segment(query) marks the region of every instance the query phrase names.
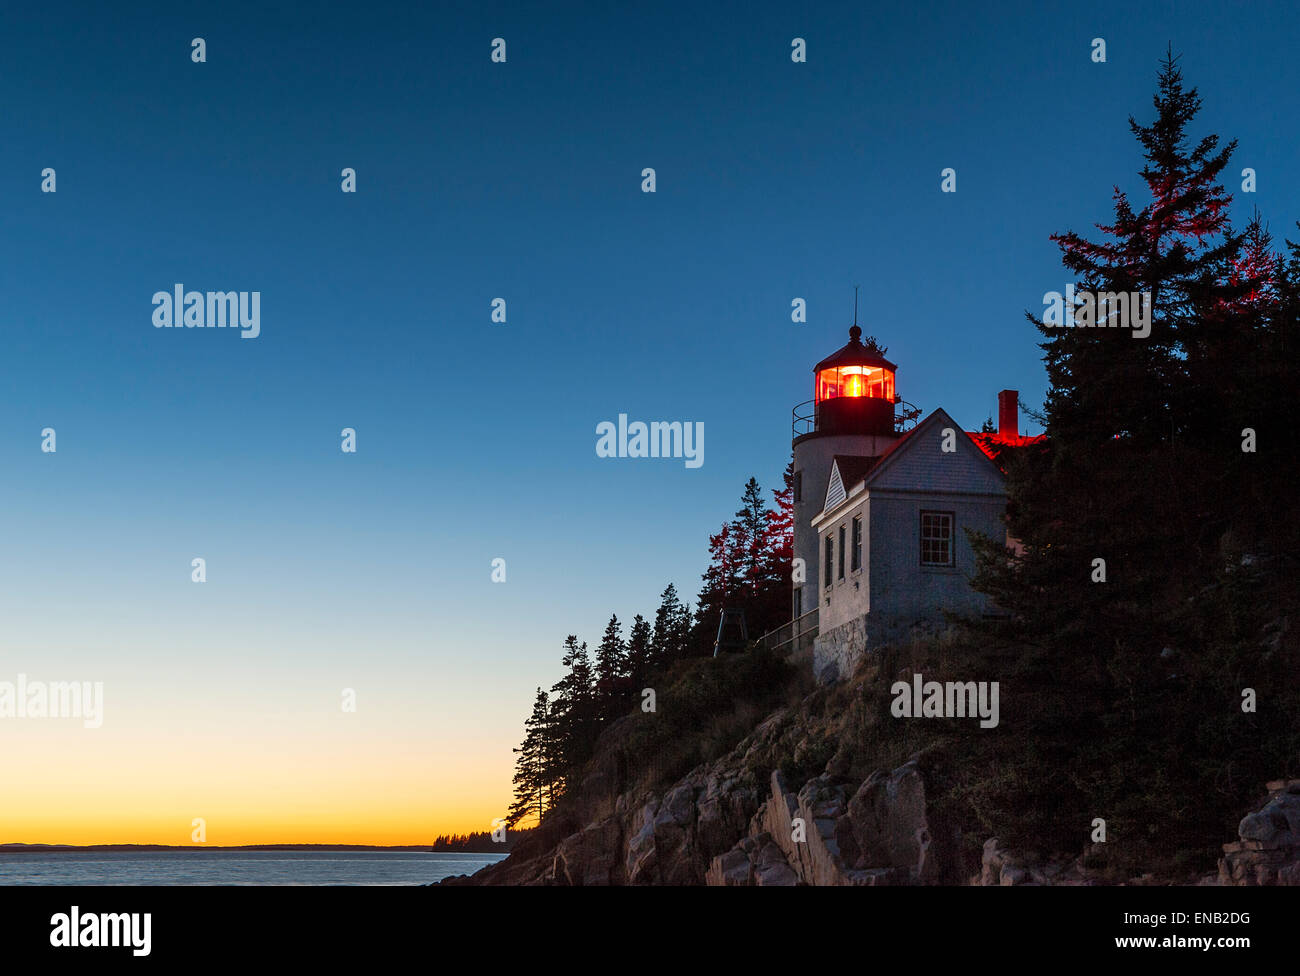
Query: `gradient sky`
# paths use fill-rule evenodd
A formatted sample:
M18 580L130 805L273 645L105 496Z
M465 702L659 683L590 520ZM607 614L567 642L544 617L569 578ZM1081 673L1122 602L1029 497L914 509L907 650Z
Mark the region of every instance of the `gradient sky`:
M508 806L513 756L536 686L554 683L566 633L595 642L610 612L651 615L667 581L694 597L710 531L732 513L748 476L774 487L789 456L790 407L812 396L811 365L845 342L854 284L862 284L861 324L888 347L903 398L976 429L1006 386L1040 404L1045 378L1024 313L1066 282L1050 233L1107 218L1112 183L1134 189L1140 160L1125 119L1149 120L1157 62L1171 41L1206 102L1195 129L1241 140L1231 171L1255 167L1260 189L1234 211L1257 205L1279 237L1295 233L1300 30L1293 3L885 4L531 4L216 4L7 4L0 16L0 284L2 288L0 677L105 682L105 723L0 719L0 842L189 842L192 818L206 818L208 842L423 843L440 831L486 829ZM192 289L261 291L261 336L151 327L151 295L179 282ZM595 425L618 417L704 422L706 464L596 458ZM958 193L939 193L941 168L957 169ZM790 62L791 38L807 38L808 63ZM358 193L340 193L341 168L357 169ZM339 431L357 429L358 453L341 454ZM39 451L45 426L57 428L58 454ZM808 300L808 323L790 322L792 298ZM207 559L208 583L189 581L193 557ZM44 167L57 169L57 194L39 192ZM639 192L645 166L657 169L657 194ZM507 64L488 60L495 36L507 40ZM207 64L189 60L194 36L207 40ZM356 688L358 712L340 711L341 689ZM494 557L507 559L507 583L489 581ZM496 296L508 301L507 324L488 318ZM1095 36L1107 40L1107 64L1089 60Z

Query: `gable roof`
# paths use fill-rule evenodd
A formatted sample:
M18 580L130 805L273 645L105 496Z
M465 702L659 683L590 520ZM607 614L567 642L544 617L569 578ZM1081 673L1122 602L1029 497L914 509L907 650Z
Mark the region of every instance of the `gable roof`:
M823 512L836 507L847 497L855 486L863 481L865 474L878 458L873 456L845 455L833 455L832 467L823 504Z
M865 479L867 487L880 480L885 473L894 466L917 445L923 442L922 434L931 434L936 428L945 427L966 434L941 407L936 409L890 448L872 468ZM955 443L959 444L968 443L977 450L969 453L973 460L978 458L977 467L986 467L987 473L993 476L999 484L1005 480L1004 472L975 440L964 437Z
M834 467L837 468L845 488L850 489L863 480L868 470L878 461L880 456L834 455Z
M865 479L868 485L875 481L913 447L921 441L921 434L932 430L941 424L966 434L956 422L941 408L937 408L890 448L871 469ZM1000 481L1005 477L1003 471L972 437L971 443L978 449L976 453L996 474Z
M861 485L868 487L922 440L922 432L932 432L936 426L947 426L962 433L977 450L968 454L978 467L984 467L1001 483L1006 476L998 462L1002 449L1032 445L1047 441L1045 435L1007 437L997 434L965 431L941 408L937 408L915 427L903 434L879 456L833 455L831 472L822 510L813 519L814 525L826 514L837 508L855 493L854 489Z

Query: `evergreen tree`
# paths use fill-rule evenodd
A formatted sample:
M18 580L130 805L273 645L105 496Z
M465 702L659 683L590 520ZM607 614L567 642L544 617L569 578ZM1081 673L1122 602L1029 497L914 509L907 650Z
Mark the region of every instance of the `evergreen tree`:
M650 625L640 614L636 614L630 631L627 646L627 668L635 690L640 690L649 674L652 661L652 631Z
M563 781L588 758L595 733L595 705L593 673L586 643L579 643L576 635L569 635L564 642L564 655L561 662L566 671L563 677L552 687L553 705L556 715L553 727L554 752L558 778Z
M755 478L750 477L742 494L741 505L731 524L733 552L732 563L735 568L736 582L741 591L741 600L747 604L754 602L762 590L766 569L764 559L770 527L770 511L765 504L760 486Z
M626 676L628 663L626 646L621 636L622 627L616 615L612 614L596 652L596 679L598 688L606 688L607 694L617 680Z
M1066 267L1079 276L1081 289L1098 292L1151 292L1151 335L1140 339L1124 328L1061 328L1037 321L1050 385L1045 416L1050 448L1007 453L1010 534L1024 543L1024 553L1008 560L999 539L976 545L982 560L976 584L1036 628L1100 650L1125 636L1128 643L1158 640L1163 625L1143 610L1170 587L1195 550L1204 558L1204 490L1186 472L1198 462L1199 439L1190 436L1194 421L1185 366L1188 342L1199 342L1205 334L1197 311L1229 293L1215 281L1219 270L1238 253L1240 237L1231 233L1225 208L1230 199L1217 182L1236 143L1218 149L1218 136L1208 135L1191 145L1187 129L1201 103L1195 89L1185 90L1175 59L1169 54L1160 68L1153 123L1128 122L1147 160L1141 173L1152 199L1136 213L1123 191L1115 191L1115 218L1095 243L1073 232L1055 235ZM1092 583L1097 558L1103 560L1109 586Z
M690 610L680 602L675 586L669 583L661 595L661 601L654 620L651 642L653 668L663 672L673 663L686 655L689 640Z
M1151 293L1151 334L1139 340L1127 328L1062 328L1036 323L1043 334L1049 383L1047 414L1053 440L1093 444L1119 436L1144 442L1171 439L1187 421L1188 386L1182 372L1182 356L1200 328L1199 312L1206 302L1205 288L1215 267L1236 254L1241 238L1229 232L1227 207L1232 198L1218 181L1236 146L1235 140L1220 148L1217 135L1207 135L1192 145L1187 128L1202 106L1197 90L1184 88L1181 71L1170 52L1161 66L1154 104L1157 117L1147 126L1131 118L1128 125L1140 144L1146 161L1141 173L1151 200L1136 213L1124 191L1114 190L1114 223L1099 226L1105 237L1095 242L1072 232L1055 235L1066 268L1077 275L1080 289L1093 293Z
M789 569L789 558L784 555L786 550L792 550L794 531L794 503L793 498L794 474L792 458L783 473L783 487L779 489L772 489L775 507L769 514L767 549L768 556L779 565L778 573L787 577Z
M506 817L507 826L513 827L521 821L535 817L539 822L548 808L548 795L553 767L553 750L551 740L551 714L547 693L539 687L531 715L525 723L525 739L517 750L516 771L513 779L515 798Z
M722 526L719 532L709 537L710 561L702 577L703 585L697 598L689 643L689 653L699 656L707 656L711 651L723 609L729 606L736 589L736 574L734 560L737 551L732 541L733 527L729 524Z
M562 737L567 715L560 701L551 699L548 706L548 748L546 757L548 770L546 804L548 810L553 808L565 793L570 773L566 767L565 744Z
M691 603L680 603L674 632L678 649L678 659L688 657L692 650L692 640L693 624L695 617Z
M769 525L764 550L764 592L761 602L765 609L764 631L775 628L790 619L792 604L793 543L794 536L793 463L791 459L783 473L783 488L773 490L775 507L769 514Z
M768 508L757 480L751 477L745 485L739 509L732 520L709 539L710 561L697 602L691 644L695 654L711 654L722 610L734 608L744 610L749 636L756 637L787 622L790 618L793 541L793 466L791 461L784 474L784 487L773 492L777 506L775 510Z
M1257 212L1244 230L1240 252L1225 256L1214 273L1200 305L1198 328L1188 336L1185 365L1192 392L1189 396L1190 429L1200 456L1196 480L1204 484L1197 500L1202 549L1211 551L1223 533L1232 530L1251 538L1259 533L1258 518L1245 525L1246 517L1270 515L1266 498L1258 498L1259 457L1241 452L1242 428L1271 428L1264 432L1268 440L1281 431L1268 420L1284 407L1288 392L1274 384L1269 358L1274 352L1271 339L1281 311L1280 290L1285 268Z
M1261 354L1261 393L1268 398L1268 407L1257 412L1256 422L1241 426L1255 428L1265 447L1257 449L1255 456L1268 464L1256 482L1255 497L1262 500L1260 511L1281 530L1286 526L1291 532L1277 531L1274 535L1276 552L1300 552L1293 502L1296 484L1300 484L1300 453L1294 449L1295 437L1290 427L1300 412L1300 320L1300 243L1286 239L1288 255L1279 265L1276 309L1269 329L1263 338Z
M616 616L612 614L596 652L596 687L598 720L603 723L611 720L621 712L627 689L628 665L627 649L621 635L621 625Z
M1252 455L1241 450L1242 427L1265 427L1295 404L1295 367L1281 351L1288 342L1290 278L1257 219L1239 234L1228 224L1228 196L1218 182L1234 146L1209 135L1193 143L1187 131L1201 104L1170 55L1161 66L1152 124L1129 123L1146 159L1142 174L1152 199L1136 212L1122 192L1115 193L1115 219L1097 243L1072 233L1057 236L1065 264L1088 292L1152 292L1152 333L1139 339L1128 329L1040 328L1050 387L1046 407L1047 443L1001 452L1008 475L1008 533L1024 547L1013 554L1000 538L973 537L978 560L974 584L1013 617L991 629L1017 638L1010 682L1038 704L1033 725L1019 730L1029 746L1009 780L1019 784L1008 802L1027 809L1107 809L1114 834L1135 851L1157 830L1171 846L1204 846L1238 815L1242 793L1265 768L1277 768L1293 752L1294 675L1285 678L1285 657L1257 652L1268 609L1251 600L1271 580L1233 550L1232 536L1249 528L1250 510L1271 511L1275 520L1258 539L1295 539L1297 519L1287 503L1270 502L1295 475L1294 452L1276 427L1267 439L1286 448ZM1244 721L1237 698L1245 685L1272 688L1276 707ZM1169 809L1168 796L1196 795L1199 802ZM1068 783L1051 776L1062 761L1071 765Z

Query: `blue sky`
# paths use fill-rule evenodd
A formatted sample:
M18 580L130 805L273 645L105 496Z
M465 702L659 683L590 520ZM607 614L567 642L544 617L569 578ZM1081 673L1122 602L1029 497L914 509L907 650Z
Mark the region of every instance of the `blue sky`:
M811 365L845 342L855 283L862 286L860 323L888 347L903 398L977 428L1006 386L1040 404L1045 378L1024 312L1066 281L1049 234L1107 218L1112 184L1135 190L1140 159L1125 119L1149 120L1156 65L1170 41L1206 105L1194 129L1241 141L1230 172L1254 166L1260 190L1235 201L1241 221L1256 204L1279 236L1295 236L1299 19L1289 3L901 4L419 5L136 4L8 6L0 17L3 381L0 385L5 555L0 565L0 669L114 676L146 730L151 703L208 694L259 709L332 707L340 687L357 686L413 742L455 740L501 767L501 795L534 686L556 680L561 639L573 631L594 642L610 612L652 614L665 582L695 595L710 532L733 512L749 475L773 488L789 456L790 407L812 396ZM150 296L179 281L191 289L261 291L261 335L152 328ZM595 426L618 417L704 422L706 464L596 458ZM58 454L41 454L39 431L57 428ZM190 583L192 557L207 559L209 583ZM358 430L358 453L339 452L341 428ZM958 193L939 193L942 168L956 168ZM791 38L807 39L808 63L790 62ZM340 193L341 168L356 169L358 193ZM790 322L792 298L808 300L808 323ZM57 169L57 194L40 193L40 171ZM190 38L206 39L207 63L190 62ZM490 63L490 41L506 38L508 62ZM1089 60L1091 38L1106 38L1107 63ZM640 192L642 167L656 168L657 193ZM507 583L489 582L494 557L507 559ZM507 323L489 321L493 298L507 299Z

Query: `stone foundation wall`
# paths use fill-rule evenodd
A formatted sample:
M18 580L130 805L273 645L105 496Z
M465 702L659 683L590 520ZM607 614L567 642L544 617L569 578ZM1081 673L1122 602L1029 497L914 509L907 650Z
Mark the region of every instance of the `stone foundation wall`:
M813 643L813 674L820 684L850 679L858 663L869 648L875 649L886 643L895 643L931 637L943 631L946 625L941 618L901 620L878 613L862 615L819 635Z
M868 645L867 616L862 615L830 630L819 634L813 644L813 673L819 682L826 683L849 678Z

